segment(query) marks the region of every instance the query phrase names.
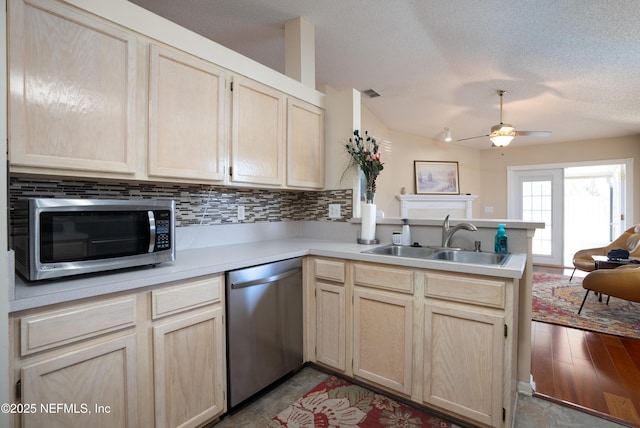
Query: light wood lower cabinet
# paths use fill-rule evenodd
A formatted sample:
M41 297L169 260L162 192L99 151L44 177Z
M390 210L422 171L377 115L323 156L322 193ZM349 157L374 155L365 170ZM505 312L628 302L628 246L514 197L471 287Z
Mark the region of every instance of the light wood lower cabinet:
M415 283L413 270L400 267L358 262L352 262L351 267L354 285L353 294L353 370L354 376L368 380L393 391L408 395L412 392L413 350L413 324L414 314L413 307Z
M515 391L515 374L512 361L513 349L517 329L513 315L513 302L517 300L517 292L511 280L476 275L423 271L425 288L423 401L490 426L509 425Z
M476 311L471 308L448 306L441 303L426 303L425 309L424 372L424 401L488 425L499 427L502 423L502 379L504 338L503 334L504 318L498 315Z
M14 403L36 406L33 411L12 416L12 428L66 427L199 427L226 411L226 359L224 325L224 276L212 275L173 283L150 290L120 294L114 297L103 297L10 314L11 363L10 372Z
M356 287L354 291L353 326L353 370L354 376L369 380L390 389L407 395L411 394L412 383L413 313L413 296L370 290Z
M224 412L224 391L225 379L224 362L219 359L225 355L222 317L224 308L218 307L187 317L179 318L153 327L154 351L154 382L156 417L156 428L199 426Z
M22 367L21 372L23 396L22 403L36 406L23 414L22 428L59 427L90 427L101 428L137 426L136 355L136 346L135 335L129 334L62 354Z
M408 400L437 409L478 424L496 427L510 427L514 405L516 378L514 357L517 344L517 325L513 304L518 301L517 280L479 275L410 268L399 266L312 257L309 266L315 266L314 274L307 276L309 284L316 291L315 304L315 329L310 329L308 341L315 344L315 362L340 371L349 376L404 397ZM341 318L344 312L346 316L346 339L342 340ZM335 361L344 354L348 357L344 368ZM347 272L337 279L335 272Z
M342 372L346 371L346 359L345 294L345 290L344 285L337 285L321 282L316 282L316 357L317 361Z
M309 353L320 363L344 373L347 368L346 355L346 337L347 329L345 275L345 264L343 260L319 258L312 258L308 264L312 272L310 276L315 292L315 330L311 334L315 342L313 351Z

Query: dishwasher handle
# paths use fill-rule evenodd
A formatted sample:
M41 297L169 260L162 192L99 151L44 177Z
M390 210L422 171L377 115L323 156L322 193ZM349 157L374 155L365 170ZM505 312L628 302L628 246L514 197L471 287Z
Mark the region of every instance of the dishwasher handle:
M254 280L239 282L231 283L231 289L239 289L262 284L273 282L292 276L302 271L302 268L295 268L290 270L274 275L267 277Z

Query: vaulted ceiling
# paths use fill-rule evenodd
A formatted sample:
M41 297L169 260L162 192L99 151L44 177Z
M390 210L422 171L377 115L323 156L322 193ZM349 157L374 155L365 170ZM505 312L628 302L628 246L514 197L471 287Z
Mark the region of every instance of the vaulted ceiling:
M326 84L337 90L355 88L359 90L375 89L382 96L370 99L363 96L363 102L388 128L439 140L443 139L445 127L450 127L455 143L481 150L492 145L486 137L459 142L455 140L489 133L491 126L499 123L499 99L495 91L505 90L503 120L521 131L552 131L552 137L517 136L512 145L545 144L599 138L640 135L640 2L636 0L178 0L131 0L132 2L280 72L284 72L284 23L301 15L315 26L317 88L322 91Z

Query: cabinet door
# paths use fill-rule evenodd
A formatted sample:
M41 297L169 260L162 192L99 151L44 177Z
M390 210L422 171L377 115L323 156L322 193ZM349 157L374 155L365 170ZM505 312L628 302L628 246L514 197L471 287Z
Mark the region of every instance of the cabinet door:
M33 171L32 167L60 170L89 171L130 175L135 172L135 143L136 49L134 36L54 2L11 0L9 4L9 91L9 138L10 160L14 171Z
M21 371L22 383L22 403L37 404L37 410L33 413L23 413L22 428L61 427L94 428L133 427L137 425L137 410L135 336L130 335L60 355L47 360L23 367Z
M346 371L346 356L345 293L345 289L344 285L338 285L321 282L316 282L316 360L321 363L342 371Z
M289 98L287 112L287 185L291 187L312 188L324 188L325 159L324 142L324 110L296 99Z
M201 181L220 181L224 180L225 106L225 77L222 70L210 63L189 55L151 44L150 51L149 128L149 176L194 179Z
M456 307L427 303L425 307L424 378L424 401L467 417L487 425L498 426L502 425L502 376L504 345L504 317L484 312L476 312L466 307Z
M155 412L156 416L156 427L187 427L200 426L220 414L224 411L225 373L225 350L222 319L223 307L219 307L188 317L184 317L153 327Z
M232 151L231 156L233 168L231 178L232 182L274 185L282 186L284 182L286 102L285 95L274 89L254 81L236 75L233 80L232 105Z
M411 394L413 326L413 296L356 288L354 292L354 313L353 317L354 333L353 344L354 368L354 375L374 382L380 385L404 394Z

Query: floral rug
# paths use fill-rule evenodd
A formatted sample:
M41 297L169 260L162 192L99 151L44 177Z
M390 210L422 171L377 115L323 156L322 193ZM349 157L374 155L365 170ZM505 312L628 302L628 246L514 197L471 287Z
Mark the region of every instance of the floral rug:
M452 427L451 423L359 386L352 384L345 380L331 375L270 421L269 427L287 427L291 428L304 427L314 428L337 427L400 427L407 428L430 427L448 428Z
M574 277L569 283L569 277L564 275L535 272L533 276L533 285L532 320L567 326L580 329L628 337L640 338L640 304L613 297L612 296L607 306L605 295L601 303L595 293L590 292L580 315L577 314L586 291L582 286L582 278Z

